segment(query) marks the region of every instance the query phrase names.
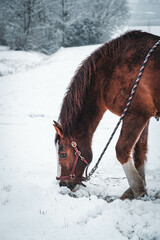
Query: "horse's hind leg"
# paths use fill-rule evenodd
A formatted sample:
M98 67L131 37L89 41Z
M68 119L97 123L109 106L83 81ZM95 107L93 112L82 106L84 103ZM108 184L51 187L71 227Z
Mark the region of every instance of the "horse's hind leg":
M134 150L133 157L135 166L138 172L142 178L145 183L145 165L147 149L148 132L149 121L148 123L144 129L141 135L134 148Z
M144 129L137 142L135 145L133 153L134 164L139 174L143 180L145 185L146 185L145 178L145 165L147 149L148 132L148 128L149 122ZM121 198L122 199L128 198L133 199L134 197L134 196L133 192L131 188L128 188L123 194Z
M146 193L145 184L143 178L144 178L142 168L140 172L140 166L138 163L138 159L136 162L134 167L134 165L132 161L130 156L131 152L136 144L137 142L137 147L140 143L141 133L143 138L143 131L145 132L144 128L145 128L148 121L150 117L148 117L145 115L138 116L138 117L134 115L130 115L125 117L123 123L122 128L119 139L117 143L116 148L117 157L120 162L122 165L126 175L129 184L132 191L129 190L131 189L126 190L132 195L132 192L135 198L142 196ZM139 158L138 157L134 158L135 160Z

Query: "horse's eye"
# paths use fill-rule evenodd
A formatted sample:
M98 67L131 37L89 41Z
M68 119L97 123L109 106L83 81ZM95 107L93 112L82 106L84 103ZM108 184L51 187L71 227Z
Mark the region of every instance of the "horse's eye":
M61 153L60 156L61 160L62 159L66 158L67 154L65 153Z

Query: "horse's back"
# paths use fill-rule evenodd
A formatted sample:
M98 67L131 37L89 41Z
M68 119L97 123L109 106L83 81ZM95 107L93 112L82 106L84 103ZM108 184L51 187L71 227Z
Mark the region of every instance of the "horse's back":
M144 102L144 111L149 111L152 116L159 116L160 112L160 64L159 66L160 58L160 45L157 46L157 47L152 53L146 65L145 66L144 72L140 81L140 87L138 87L138 91L140 96L141 101L143 100L142 105ZM144 39L141 43L139 47L142 47L144 53L143 55L141 51L141 66L143 62L146 56L146 55L154 45L154 44L160 40L160 37L158 36L147 33L144 33ZM143 43L143 48L142 46ZM141 102L140 104L141 107Z
M126 39L125 41L124 47L117 58L114 70L112 76L113 81L107 86L106 90L112 92L112 95L106 94L107 97L106 102L111 102L109 109L113 112L119 115L121 114L135 82L141 67L147 54L153 46L160 38L158 36L143 32L135 31L130 39ZM138 87L132 101L133 102L130 107L129 112L139 112L143 111L148 112L152 116L159 116L160 112L160 64L159 66L160 58L160 46L158 46L152 54L149 60L146 65Z

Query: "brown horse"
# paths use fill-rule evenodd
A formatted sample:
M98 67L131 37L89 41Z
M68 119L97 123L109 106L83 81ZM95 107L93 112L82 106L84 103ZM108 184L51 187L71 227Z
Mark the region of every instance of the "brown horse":
M119 116L121 115L128 99L132 88L137 77L140 68L147 54L152 47L160 38L160 37L145 32L137 31L131 31L116 39L105 44L93 53L85 60L77 71L71 82L63 102L59 118L60 124L55 122L56 136L56 142L58 142L58 153L61 169L60 186L66 186L73 190L77 184L81 183L83 179L82 175L87 164L91 163L92 157L92 153L91 146L93 134L97 127L105 111L108 109L113 113ZM116 152L117 158L122 165L124 170L130 187L124 193L121 198L137 198L146 194L145 179L145 174L144 167L146 158L148 129L149 119L153 116L160 117L160 47L157 47L151 56L145 68L138 87L136 91L130 106L124 118L119 138L116 147ZM130 155L133 150L133 157L134 163L131 159ZM77 144L77 146L73 144L73 139ZM80 149L81 153L78 152Z

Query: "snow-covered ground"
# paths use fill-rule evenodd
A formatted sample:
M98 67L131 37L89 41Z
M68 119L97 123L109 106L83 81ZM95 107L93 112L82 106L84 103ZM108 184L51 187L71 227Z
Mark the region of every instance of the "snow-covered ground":
M120 195L126 190L128 184L121 166L116 159L115 152L115 145L119 132L114 138L102 161L98 170L86 187L82 187L75 193L71 193L69 189L59 187L55 179L57 168L56 150L54 144L55 133L52 124L52 119L57 120L62 100L67 87L79 63L93 51L97 46L82 47L62 49L48 58L42 54L18 52L4 50L0 52L0 177L0 240L67 240L74 239L95 240L99 239L116 240L130 239L135 240L160 240L160 133L160 122L152 119L150 125L148 155L148 162L146 169L148 196L141 200L125 201L119 200ZM93 143L93 149L94 157L92 167L96 161L117 121L118 117L107 111L94 136ZM160 35L160 27L152 31Z

